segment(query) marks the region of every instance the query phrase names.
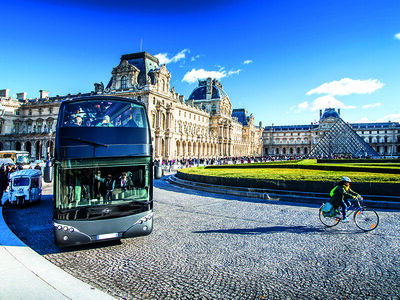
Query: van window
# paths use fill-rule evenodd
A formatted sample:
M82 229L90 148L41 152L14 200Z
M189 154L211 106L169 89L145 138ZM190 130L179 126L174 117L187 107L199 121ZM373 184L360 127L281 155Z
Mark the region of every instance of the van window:
M38 178L32 178L32 183L31 187L34 188L38 188L39 186L39 182Z
M29 178L25 177L21 177L19 178L15 178L14 181L13 185L16 186L29 186Z

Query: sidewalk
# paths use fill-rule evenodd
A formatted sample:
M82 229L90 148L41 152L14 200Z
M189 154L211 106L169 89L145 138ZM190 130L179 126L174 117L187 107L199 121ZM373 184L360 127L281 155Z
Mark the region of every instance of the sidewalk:
M107 299L114 299L114 298L82 282L51 263L27 246L15 236L4 221L3 216L2 207L0 207L0 281L1 285L0 292L0 299L11 299L15 300L20 299L30 299L34 300L45 299L83 299L81 300L94 299L98 300Z

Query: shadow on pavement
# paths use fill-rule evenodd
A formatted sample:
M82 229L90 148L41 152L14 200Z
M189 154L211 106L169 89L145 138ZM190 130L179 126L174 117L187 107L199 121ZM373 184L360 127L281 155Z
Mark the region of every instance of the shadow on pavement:
M272 226L270 227L266 227L244 228L224 229L220 229L199 231L195 231L192 233L216 233L231 234L250 235L269 234L273 233L286 232L298 234L311 233L317 233L327 235L345 235L352 234L350 235L359 234L369 234L366 232L355 230L344 230L342 229L340 230L332 228L321 227L299 226Z

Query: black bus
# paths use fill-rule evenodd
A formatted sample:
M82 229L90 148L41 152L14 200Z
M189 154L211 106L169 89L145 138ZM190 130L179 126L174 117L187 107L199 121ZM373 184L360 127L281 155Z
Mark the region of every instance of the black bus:
M62 247L147 235L151 233L153 228L153 167L150 128L144 104L136 100L126 98L107 96L91 96L71 99L61 102L59 113L56 137L54 162L45 169L45 181L50 182L54 179L53 189L54 203L53 223L56 245Z

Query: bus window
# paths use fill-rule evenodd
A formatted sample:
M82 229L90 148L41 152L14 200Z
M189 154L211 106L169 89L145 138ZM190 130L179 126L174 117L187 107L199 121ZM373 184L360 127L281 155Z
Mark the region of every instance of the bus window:
M13 180L13 184L15 187L24 186L29 186L29 178L25 177L19 177L21 178L16 178Z
M65 169L59 174L59 178L62 188L56 200L56 207L59 209L105 205L109 204L114 205L129 204L130 202L147 204L148 198L149 183L148 176L149 171L147 166L129 166L123 167L119 166L117 167L98 167L79 169Z
M146 120L145 111L143 107L133 103L118 101L109 102L109 101L90 101L84 102L72 103L68 105L63 113L63 119L61 125L63 127L98 127L102 126L111 127L134 127L147 128L147 124Z

